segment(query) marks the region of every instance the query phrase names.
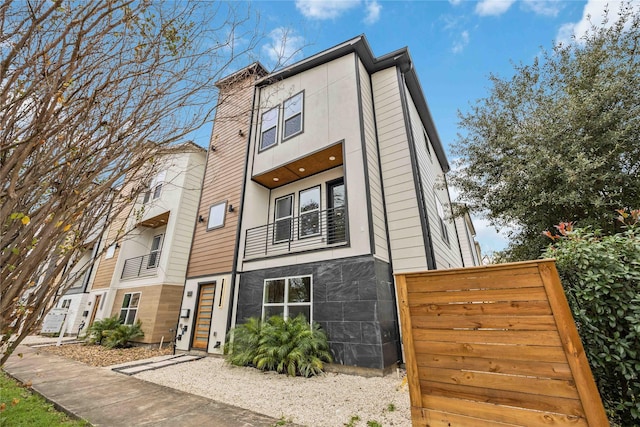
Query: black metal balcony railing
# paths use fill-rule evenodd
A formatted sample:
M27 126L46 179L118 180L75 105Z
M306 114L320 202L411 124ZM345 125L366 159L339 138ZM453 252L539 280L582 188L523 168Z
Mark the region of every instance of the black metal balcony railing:
M145 255L125 260L121 276L121 279L125 279L144 276L155 275L158 267L161 253L161 251L155 251Z
M247 230L244 255L245 259L278 255L345 244L349 239L348 224L348 215L344 206L323 211L315 211L303 213L299 216L280 219L272 223Z

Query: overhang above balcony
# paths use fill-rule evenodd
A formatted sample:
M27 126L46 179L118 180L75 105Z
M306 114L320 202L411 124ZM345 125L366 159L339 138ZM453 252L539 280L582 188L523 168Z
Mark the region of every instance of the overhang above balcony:
M170 214L170 210L150 218L144 220L139 222L136 226L143 227L156 228L167 225Z
M258 175L254 175L252 179L265 187L272 189L286 185L290 183L341 165L343 164L343 147L342 142L295 160L276 168Z

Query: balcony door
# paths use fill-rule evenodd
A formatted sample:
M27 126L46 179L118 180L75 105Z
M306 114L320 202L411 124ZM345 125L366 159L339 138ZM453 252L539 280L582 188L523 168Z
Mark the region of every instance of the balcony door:
M344 183L343 177L327 183L327 243L331 244L334 243L346 242L347 236L346 198Z
M148 269L156 268L158 265L159 258L163 235L162 234L156 235L153 239L149 256L147 264Z
M275 217L274 244L283 242L287 242L291 240L292 234L293 201L293 195L287 195L287 196L279 198L275 200Z

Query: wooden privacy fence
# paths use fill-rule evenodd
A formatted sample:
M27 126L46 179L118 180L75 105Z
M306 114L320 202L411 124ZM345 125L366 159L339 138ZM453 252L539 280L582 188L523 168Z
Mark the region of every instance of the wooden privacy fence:
M580 426L603 427L609 424L559 279L553 259L520 263L396 275L405 356L414 426L446 427L465 426L473 427L496 426Z

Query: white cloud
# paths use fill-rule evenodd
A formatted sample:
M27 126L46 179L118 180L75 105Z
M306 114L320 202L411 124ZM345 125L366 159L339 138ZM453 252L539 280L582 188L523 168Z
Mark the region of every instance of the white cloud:
M301 36L295 35L294 30L284 27L278 27L270 32L269 37L270 41L262 46L262 53L274 63L276 67L289 64L302 56L302 48L305 44L305 39Z
M366 11L366 15L364 19L364 23L370 25L374 24L379 20L382 7L376 0L371 1L366 1L365 6Z
M478 15L483 16L497 16L502 14L506 12L516 0L481 0L476 6L475 11Z
M614 23L617 17L617 13L627 1L615 0L610 0L606 2L602 0L588 0L584 7L583 14L580 21L572 23L566 23L561 26L556 37L556 42L566 44L573 42L572 35L577 40L584 36L591 27L592 23L598 26L602 26L605 13L605 9L608 4L609 12L609 21L604 26L611 27ZM633 3L637 9L640 8L640 2Z
M453 5L454 6L460 5L459 4L463 1L461 0L449 0L449 3Z
M462 52L469 42L469 35L468 31L464 30L460 35L460 38L455 42L454 43L452 50L453 53L458 53Z
M523 7L525 10L529 10L539 15L554 17L556 17L560 11L562 6L559 0L524 0Z
M504 250L509 243L508 234L513 229L507 229L497 230L494 226L490 225L489 221L483 218L472 215L472 219L475 231L476 231L476 240L480 244L483 255L488 254L492 252Z
M360 0L295 0L296 7L305 17L313 19L332 19L336 18L348 10L360 5Z

